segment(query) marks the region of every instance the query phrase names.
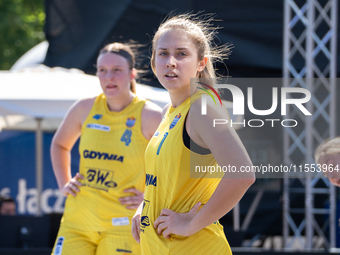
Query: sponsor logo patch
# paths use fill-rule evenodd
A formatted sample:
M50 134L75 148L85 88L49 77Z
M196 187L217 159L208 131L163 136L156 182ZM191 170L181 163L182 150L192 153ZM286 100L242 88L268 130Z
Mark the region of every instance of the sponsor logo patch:
M141 233L144 233L145 226L146 227L150 225L150 223L149 219L147 215L148 215L149 205L150 207L150 201L144 199L143 203L142 216L141 215L140 229Z
M93 116L93 120L94 119L98 120L102 118L103 115L101 114L97 114Z
M109 188L113 188L117 187L117 184L114 180L114 172L110 170L100 169L88 168L86 172L86 178L82 186L86 186L101 190L108 191Z
M54 255L60 255L62 254L62 250L64 239L64 237L59 237L57 241L54 253Z
M90 123L86 125L86 128L94 129L108 132L110 131L110 127L108 126L97 124L92 124Z
M122 217L118 218L112 218L112 225L114 226L118 226L129 225L129 218L127 217Z
M84 150L83 153L83 157L86 158L92 159L105 160L111 160L123 162L124 158L124 156L115 154L111 154L103 152L95 151Z
M146 174L146 178L145 183L146 186L152 185L156 187L157 187L157 176L152 175L150 174Z
M136 119L133 117L129 117L126 122L126 126L130 128L134 126Z
M182 116L181 117L181 113L179 113L179 114L175 116L175 117L170 125L170 129L169 127L170 130L175 127L175 126L179 120Z
M130 250L122 249L118 249L117 247L116 251L118 252L122 252L123 254L124 255L130 254L133 252Z

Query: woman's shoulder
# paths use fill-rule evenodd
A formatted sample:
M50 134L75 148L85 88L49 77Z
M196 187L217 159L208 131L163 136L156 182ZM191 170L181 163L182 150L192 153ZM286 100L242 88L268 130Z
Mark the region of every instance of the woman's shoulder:
M89 112L91 109L95 101L96 97L92 97L94 98L87 98L78 100L73 104L71 108L79 113L85 112Z
M75 102L73 104L70 108L67 113L67 118L73 120L74 122L78 122L83 123L87 117L90 112L93 105L95 101L96 97L92 97L94 98L87 98L78 100Z
M150 140L160 123L162 118L161 109L158 105L149 101L146 101L143 108L141 117L142 119L142 131L146 139Z
M162 109L156 104L148 100L146 100L143 109L143 113L145 116L146 117L159 117L161 115Z

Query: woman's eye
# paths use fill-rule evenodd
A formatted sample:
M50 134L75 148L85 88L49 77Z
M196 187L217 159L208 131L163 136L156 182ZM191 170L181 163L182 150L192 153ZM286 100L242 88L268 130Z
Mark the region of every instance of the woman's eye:
M186 56L188 54L185 52L180 52L179 55L182 56Z
M101 73L106 71L104 70L106 69L98 69L98 72L102 72Z
M168 54L165 52L160 52L159 54L160 56L164 56Z

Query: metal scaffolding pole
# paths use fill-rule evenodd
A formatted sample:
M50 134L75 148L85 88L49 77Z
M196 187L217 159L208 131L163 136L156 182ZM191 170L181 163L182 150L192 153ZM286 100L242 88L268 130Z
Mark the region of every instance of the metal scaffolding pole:
M299 128L284 128L283 140L284 158L284 163L297 165L308 166L314 163L313 154L315 149L325 138L334 137L336 130L336 114L335 99L336 79L337 11L337 0L284 0L284 62L283 73L284 79L283 86L305 88L311 92L312 98L306 105L307 110L312 113L312 116L305 116L295 107L289 106L287 110L287 117L299 119ZM283 195L283 247L288 248L310 250L316 247L321 242L315 242L322 240L323 247L327 249L335 246L335 189L321 173L315 174L309 171L306 175L293 176L285 175ZM321 208L315 208L315 195L326 194L330 202L329 209ZM295 194L305 195L305 201L304 208L293 208L291 204L291 197ZM328 215L328 221L321 227L315 217L319 214ZM295 215L305 216L303 220L297 221ZM329 237L324 232L329 223Z

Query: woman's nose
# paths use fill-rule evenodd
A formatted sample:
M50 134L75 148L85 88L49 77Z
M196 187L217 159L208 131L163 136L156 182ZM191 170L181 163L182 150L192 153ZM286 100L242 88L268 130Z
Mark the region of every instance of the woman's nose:
M167 62L167 66L168 68L171 67L173 68L176 67L176 61L174 57L172 56L170 56Z
M106 76L106 78L110 80L114 79L114 73L110 72L108 72Z

